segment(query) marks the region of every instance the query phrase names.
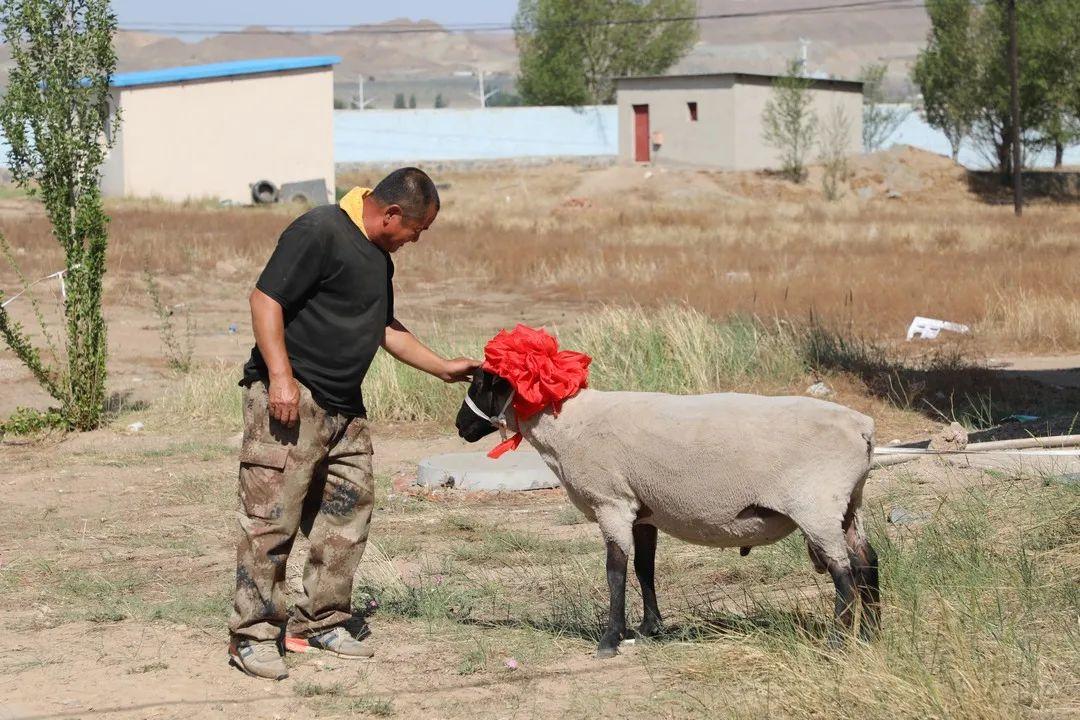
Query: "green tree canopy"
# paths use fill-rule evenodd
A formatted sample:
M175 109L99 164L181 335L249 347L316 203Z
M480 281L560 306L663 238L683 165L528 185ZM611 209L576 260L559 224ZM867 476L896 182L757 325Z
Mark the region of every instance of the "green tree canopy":
M927 10L932 24L927 46L918 56L913 72L914 80L921 88L926 118L930 125L941 130L949 141L954 161L958 156L961 142L971 131L977 112L977 94L974 81L978 74L977 53L972 41L972 5L970 0L927 0Z
M927 46L919 55L912 75L922 91L927 121L947 134L955 154L963 137L969 137L986 150L1004 173L1011 170L1012 128L1007 54L1008 40L1006 0L926 0L932 25ZM1060 149L1075 139L1077 108L1073 99L1080 91L1080 23L1077 19L1080 5L1076 0L1035 0L1017 3L1022 141L1029 152L1051 146Z
M613 102L614 97L614 79L621 76L663 73L685 55L696 41L697 29L693 17L698 9L694 0L520 0L514 24L519 53L520 74L518 88L524 103L534 105L578 105Z

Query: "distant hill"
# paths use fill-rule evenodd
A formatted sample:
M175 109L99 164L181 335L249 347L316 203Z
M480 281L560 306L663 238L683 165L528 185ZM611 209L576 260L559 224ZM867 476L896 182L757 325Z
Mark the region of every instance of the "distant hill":
M492 85L510 89L517 70L516 48L512 32L448 33L432 21L399 19L384 25L426 31L412 34L334 32L310 35L268 34L253 25L251 34L216 35L192 42L174 37L140 32L120 32L116 41L120 71L152 69L239 59L297 55L334 54L343 58L335 69L336 97L346 100L355 95L358 75L368 77L367 97L376 97L378 107L390 107L394 93L417 94L420 106L429 106L438 92L455 107L477 102L468 96L476 81L455 74L480 68L492 75ZM889 61L895 86L906 81L908 66L925 40L930 23L923 8L909 8L865 11L846 10L802 15L782 15L701 21L699 44L671 71L686 73L732 71L775 72L800 51L799 37L809 39L808 55L810 68L843 77L855 77L861 65L873 61ZM845 0L699 0L700 14L779 11L837 3ZM0 45L0 70L9 64L7 49Z
M872 62L888 62L894 86L907 80L910 66L920 48L924 46L930 25L925 9L912 7L841 9L826 12L710 20L699 22L699 44L673 71L687 73L734 70L774 73L782 69L786 60L800 54L800 37L808 40L808 63L811 69L842 77L855 77L863 65ZM852 0L699 0L700 15L781 11L850 2Z

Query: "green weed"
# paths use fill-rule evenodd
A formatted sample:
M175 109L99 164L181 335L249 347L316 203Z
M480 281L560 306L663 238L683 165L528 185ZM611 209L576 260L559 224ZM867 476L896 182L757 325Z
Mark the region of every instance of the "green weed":
M192 367L194 327L189 307L185 304L181 307L184 318L184 333L182 338L178 338L176 329L173 324L173 316L178 306L167 306L162 300L160 287L153 273L147 266L142 273L146 292L151 301L154 313L159 323L159 333L168 366L179 373L188 373Z
M307 681L297 681L293 686L293 691L296 696L306 698L321 696L341 696L345 695L347 691L344 685L339 682L323 685Z

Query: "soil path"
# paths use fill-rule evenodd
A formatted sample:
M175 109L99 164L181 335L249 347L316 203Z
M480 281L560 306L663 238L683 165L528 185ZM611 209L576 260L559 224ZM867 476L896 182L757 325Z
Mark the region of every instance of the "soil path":
M1000 355L995 358L994 367L996 371L1005 374L1030 378L1044 383L1066 387L1080 387L1080 353L1071 355L1045 356Z

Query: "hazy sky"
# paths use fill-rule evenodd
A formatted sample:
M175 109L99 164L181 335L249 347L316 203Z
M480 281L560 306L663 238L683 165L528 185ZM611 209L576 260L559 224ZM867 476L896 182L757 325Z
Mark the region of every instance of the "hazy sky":
M160 2L156 0L112 0L112 6L121 25L136 23L190 23L268 25L358 24L380 22L405 17L416 20L428 19L445 24L484 23L507 23L511 21L517 6L517 0L409 0L405 2L362 0L319 0L304 2L293 0L184 0L180 2Z

